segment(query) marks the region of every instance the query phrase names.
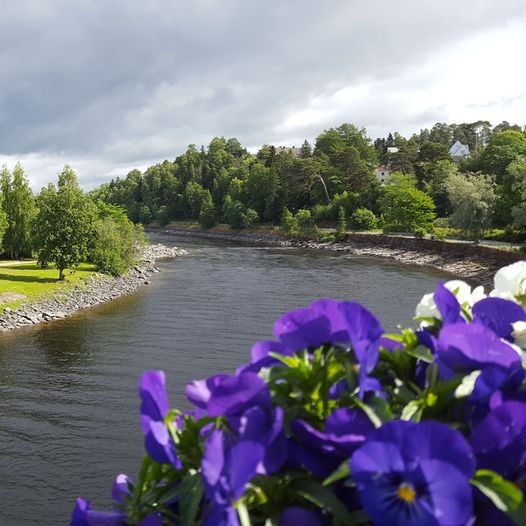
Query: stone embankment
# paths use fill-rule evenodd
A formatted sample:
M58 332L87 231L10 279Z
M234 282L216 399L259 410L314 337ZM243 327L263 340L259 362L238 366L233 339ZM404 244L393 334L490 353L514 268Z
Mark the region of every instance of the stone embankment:
M147 246L143 249L138 264L130 268L126 275L116 277L100 274L95 274L78 286L59 292L54 295L20 307L16 310L5 309L0 316L0 331L5 331L67 317L82 309L105 303L124 295L130 294L142 286L150 283L151 276L159 271L155 264L156 260L161 259L174 258L186 254L185 250L159 244Z
M349 233L343 242L335 243L324 243L311 240L284 236L274 231L228 231L206 230L176 226L170 226L163 228L150 229L161 233L227 240L234 240L246 243L255 243L261 245L286 247L291 246L340 252L358 256L387 258L402 263L430 267L446 272L475 284L480 284L491 288L494 273L501 267L526 258L525 254L517 251L505 250L468 243L443 241L376 234Z

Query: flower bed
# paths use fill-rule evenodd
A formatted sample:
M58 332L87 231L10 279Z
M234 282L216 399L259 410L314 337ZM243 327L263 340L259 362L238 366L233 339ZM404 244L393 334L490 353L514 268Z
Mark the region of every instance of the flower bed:
M288 526L355 525L396 526L502 526L526 524L526 373L523 363L526 340L526 262L516 262L495 275L495 288L487 297L481 288L473 290L461 280L438 285L435 292L424 297L416 309L419 330L405 329L387 335L374 315L358 303L322 300L284 315L274 325L274 339L254 344L250 361L231 375L218 375L189 383L185 393L195 409L184 413L170 408L162 371L147 371L140 380L141 418L146 454L136 483L119 474L113 486L114 511L92 511L89 501L77 499L70 525L242 525Z

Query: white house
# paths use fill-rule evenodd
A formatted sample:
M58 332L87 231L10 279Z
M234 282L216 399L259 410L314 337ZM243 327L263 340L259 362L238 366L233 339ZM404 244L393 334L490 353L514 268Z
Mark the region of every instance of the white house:
M449 152L453 160L456 161L469 157L470 153L469 146L461 143L458 139L450 148Z
M385 184L386 181L392 172L391 168L387 165L379 165L375 170L375 174L381 184Z

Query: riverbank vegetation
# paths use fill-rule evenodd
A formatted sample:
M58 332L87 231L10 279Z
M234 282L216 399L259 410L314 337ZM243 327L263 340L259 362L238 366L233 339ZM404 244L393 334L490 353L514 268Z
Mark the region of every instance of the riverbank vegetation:
M526 236L526 134L519 126L502 123L493 128L487 121L451 125L439 123L407 138L396 132L373 142L363 130L349 123L324 131L317 137L313 148L306 140L299 149L264 145L253 155L236 139L213 138L207 148L190 145L185 153L150 167L146 171L133 170L124 178L118 178L102 185L90 193L94 200L123 207L132 221L145 224L156 222L162 224L175 220L195 220L208 229L218 222L223 222L238 230L259 223L279 224L288 218L287 210L300 221L319 226L336 225L343 207L347 225L354 229L394 231L422 235L446 236L453 233L475 240L483 237L490 228L499 228L499 240L523 240ZM458 140L468 148L466 155L452 157L451 146Z
M34 275L34 284L37 288L42 279L51 279L51 273L57 274L60 281L65 280L65 269L78 269L80 264L87 263L101 272L113 275L123 274L134 261L137 247L144 239L141 228L130 221L122 208L94 200L80 188L75 171L68 166L59 174L57 184L51 183L36 196L32 193L22 166L18 163L11 173L5 166L0 174L0 248L6 257L15 260L36 257L41 270ZM5 278L13 292L16 288L16 275L25 283L30 283L30 274L24 275L20 266L12 265L13 275ZM30 285L23 294L30 295L31 289ZM34 266L29 270L37 270Z

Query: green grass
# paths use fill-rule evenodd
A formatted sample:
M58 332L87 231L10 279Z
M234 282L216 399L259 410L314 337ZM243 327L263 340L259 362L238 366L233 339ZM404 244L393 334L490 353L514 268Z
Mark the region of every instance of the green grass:
M24 295L24 299L3 302L0 296L0 310L8 307L14 309L18 307L23 303L31 302L46 296L50 296L63 291L82 282L96 271L95 266L90 264L82 264L72 269L67 269L65 272L66 279L62 282L58 280L58 270L54 268L42 269L35 263L27 263L29 264L0 266L0 295L7 293L14 293Z

